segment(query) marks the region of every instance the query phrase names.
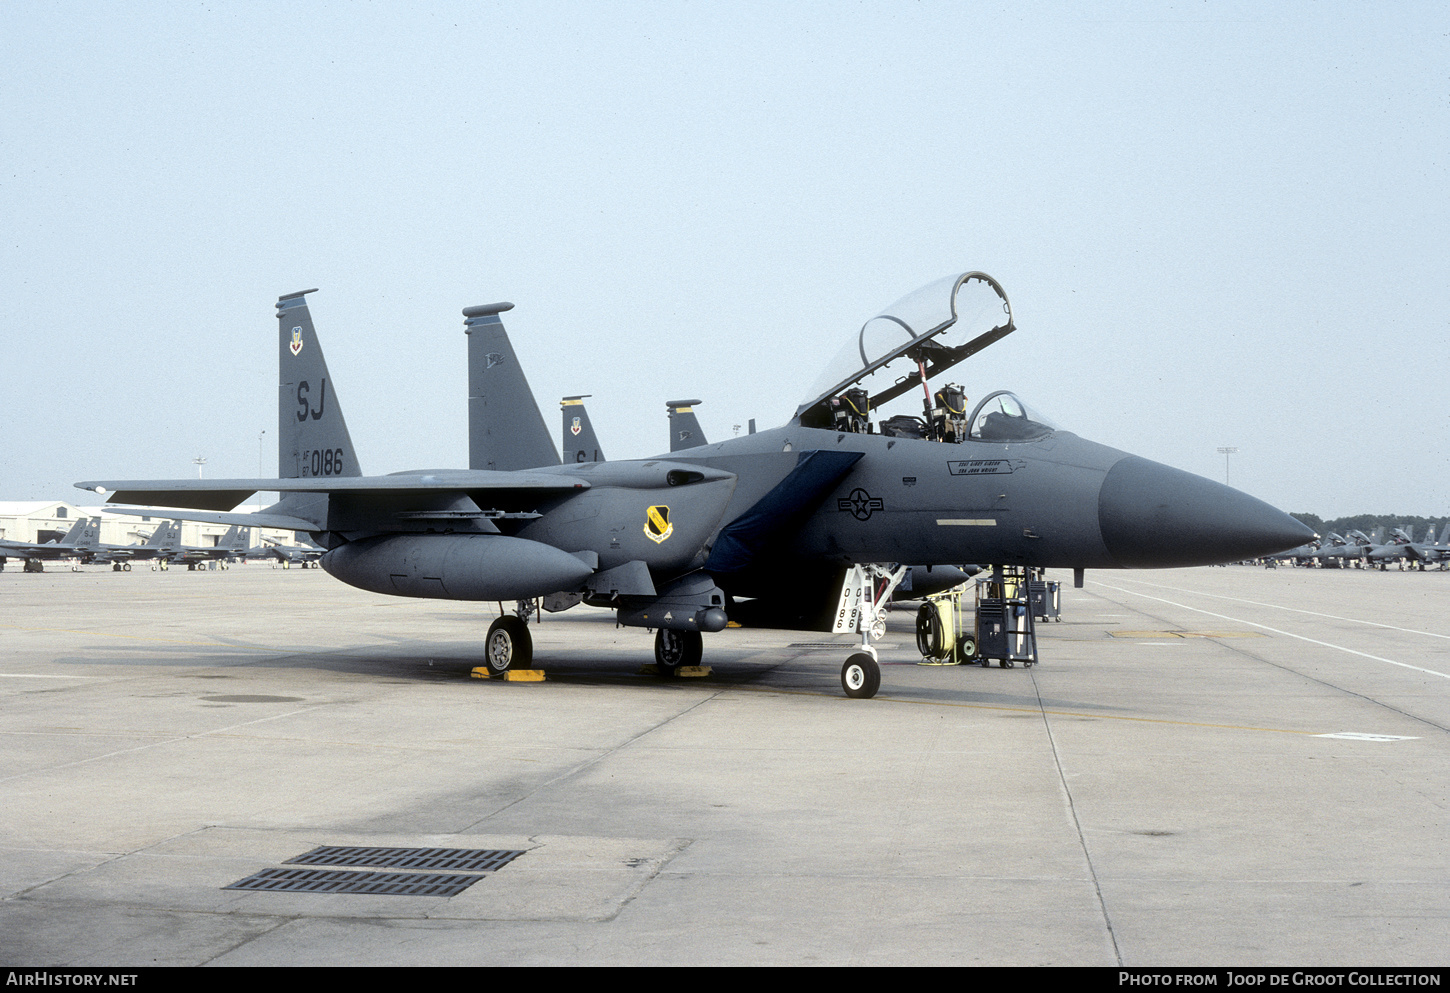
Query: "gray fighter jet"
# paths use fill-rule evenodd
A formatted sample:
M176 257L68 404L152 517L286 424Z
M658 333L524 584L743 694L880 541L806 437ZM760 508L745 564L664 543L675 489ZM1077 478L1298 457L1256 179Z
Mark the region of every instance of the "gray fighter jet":
M88 551L99 532L99 518L76 520L65 535L57 541L34 543L0 539L0 571L3 571L8 557L22 558L24 562L23 571L27 573L44 572L44 562L66 559L82 562L88 561ZM73 566L73 572L79 567Z
M720 631L744 599L779 620L861 634L861 647L842 667L842 687L853 697L875 694L881 674L869 639L880 609L912 564L975 562L1072 569L1079 585L1083 570L1186 566L1251 559L1306 542L1314 532L1277 509L1227 486L1081 438L1056 426L1010 392L991 392L968 413L934 402L929 380L1015 330L1006 294L993 278L969 271L932 283L867 321L782 427L649 459L561 465L522 374L502 375L517 365L499 316L510 303L468 308L471 468L362 476L302 293L280 298L280 479L81 481L117 503L174 506L189 518L309 531L328 550L321 563L332 575L359 588L402 596L497 601L566 594L615 609L618 623L656 629L656 662L665 672L701 659L702 632ZM496 673L529 663L532 642L523 620L508 614L495 621L485 640L485 664ZM870 419L880 407L919 387L925 392L922 438L883 435ZM281 492L280 502L244 518L227 512L260 490Z
M173 521L170 525L171 530L163 543L164 549L157 557L172 565L186 565L188 571L204 570L208 567L227 569L230 561L245 555L248 547L248 528L234 523L215 546L187 546L180 543L180 521Z
M1264 563L1267 568L1275 568L1279 562L1285 562L1298 566L1304 566L1311 562L1318 556L1322 543L1322 539L1316 539L1307 543L1285 551L1262 557Z
M301 545L285 545L263 538L261 545L247 547L243 556L247 560L267 560L284 569L289 569L295 566L302 569L319 568L319 561L325 550L304 538Z
M1366 560L1369 565L1385 571L1392 562L1396 564L1403 571L1406 561L1415 561L1408 550L1413 541L1401 528L1392 528L1387 542L1376 543L1367 551Z
M1333 568L1363 567L1367 551L1373 544L1369 538L1359 531L1349 531L1345 537L1331 532L1323 542L1316 557L1322 567Z
M159 569L166 570L169 565L169 552L179 544L180 521L164 521L157 525L145 542L139 544L125 545L103 544L98 541L99 526L94 534L87 534L81 541L86 563L110 564L113 571L131 571L132 563L138 561L151 561L153 571Z
M1443 571L1450 565L1450 522L1446 522L1437 541L1431 541L1434 537L1433 525L1429 526L1424 542L1413 546L1413 553L1417 558L1421 569L1428 565L1438 563Z
M1428 565L1443 562L1450 550L1444 546L1444 539L1450 536L1450 523L1441 534L1441 543L1435 543L1433 525L1428 526L1423 542L1414 542L1410 533L1403 529L1397 528L1391 530L1389 543L1369 552L1369 561L1384 570L1392 562L1397 562L1402 570L1408 565L1421 571Z

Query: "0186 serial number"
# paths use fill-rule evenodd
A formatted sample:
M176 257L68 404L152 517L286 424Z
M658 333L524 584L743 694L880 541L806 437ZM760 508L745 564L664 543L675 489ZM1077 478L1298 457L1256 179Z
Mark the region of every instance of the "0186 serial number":
M343 449L337 449L302 451L299 468L301 477L334 476L342 475L345 460Z

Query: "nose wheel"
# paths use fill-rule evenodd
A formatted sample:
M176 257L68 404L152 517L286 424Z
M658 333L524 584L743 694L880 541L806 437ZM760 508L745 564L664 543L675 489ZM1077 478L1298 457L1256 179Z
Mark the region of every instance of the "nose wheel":
M880 666L870 640L884 636L886 630L885 607L894 591L907 573L907 566L898 565L865 564L852 566L845 573L831 633L858 633L861 638L860 650L848 658L841 672L842 687L847 696L853 698L870 698L876 694L880 685Z
M862 699L874 697L880 685L880 668L878 662L869 654L862 652L852 655L844 664L841 674L841 680L844 691L848 697Z

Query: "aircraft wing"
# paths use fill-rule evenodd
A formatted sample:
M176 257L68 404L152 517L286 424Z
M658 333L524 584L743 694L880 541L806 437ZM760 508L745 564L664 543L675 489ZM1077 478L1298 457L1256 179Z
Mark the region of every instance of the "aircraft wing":
M0 539L0 555L14 555L18 557L21 553L43 551L54 551L63 547L68 551L74 546L61 546L55 543L34 543Z
M586 480L554 474L481 470L381 476L279 479L257 479L83 481L74 485L100 493L114 490L108 502L212 511L229 511L256 493L264 491L310 494L399 495L443 492L558 495L590 487ZM245 515L252 524L260 524L260 515Z

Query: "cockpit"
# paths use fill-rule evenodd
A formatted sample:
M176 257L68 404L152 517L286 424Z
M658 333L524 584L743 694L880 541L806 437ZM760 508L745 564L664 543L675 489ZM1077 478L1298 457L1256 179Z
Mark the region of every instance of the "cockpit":
M1007 296L995 279L981 272L969 272L940 279L906 296L864 324L827 367L812 388L812 398L798 407L797 416L802 426L951 443L974 441L1005 443L1041 440L1054 432L1057 426L1007 391L992 392L968 413L970 400L963 386L947 382L933 389L932 381L960 362L1015 330ZM919 396L921 413L887 413L887 405L914 392Z

